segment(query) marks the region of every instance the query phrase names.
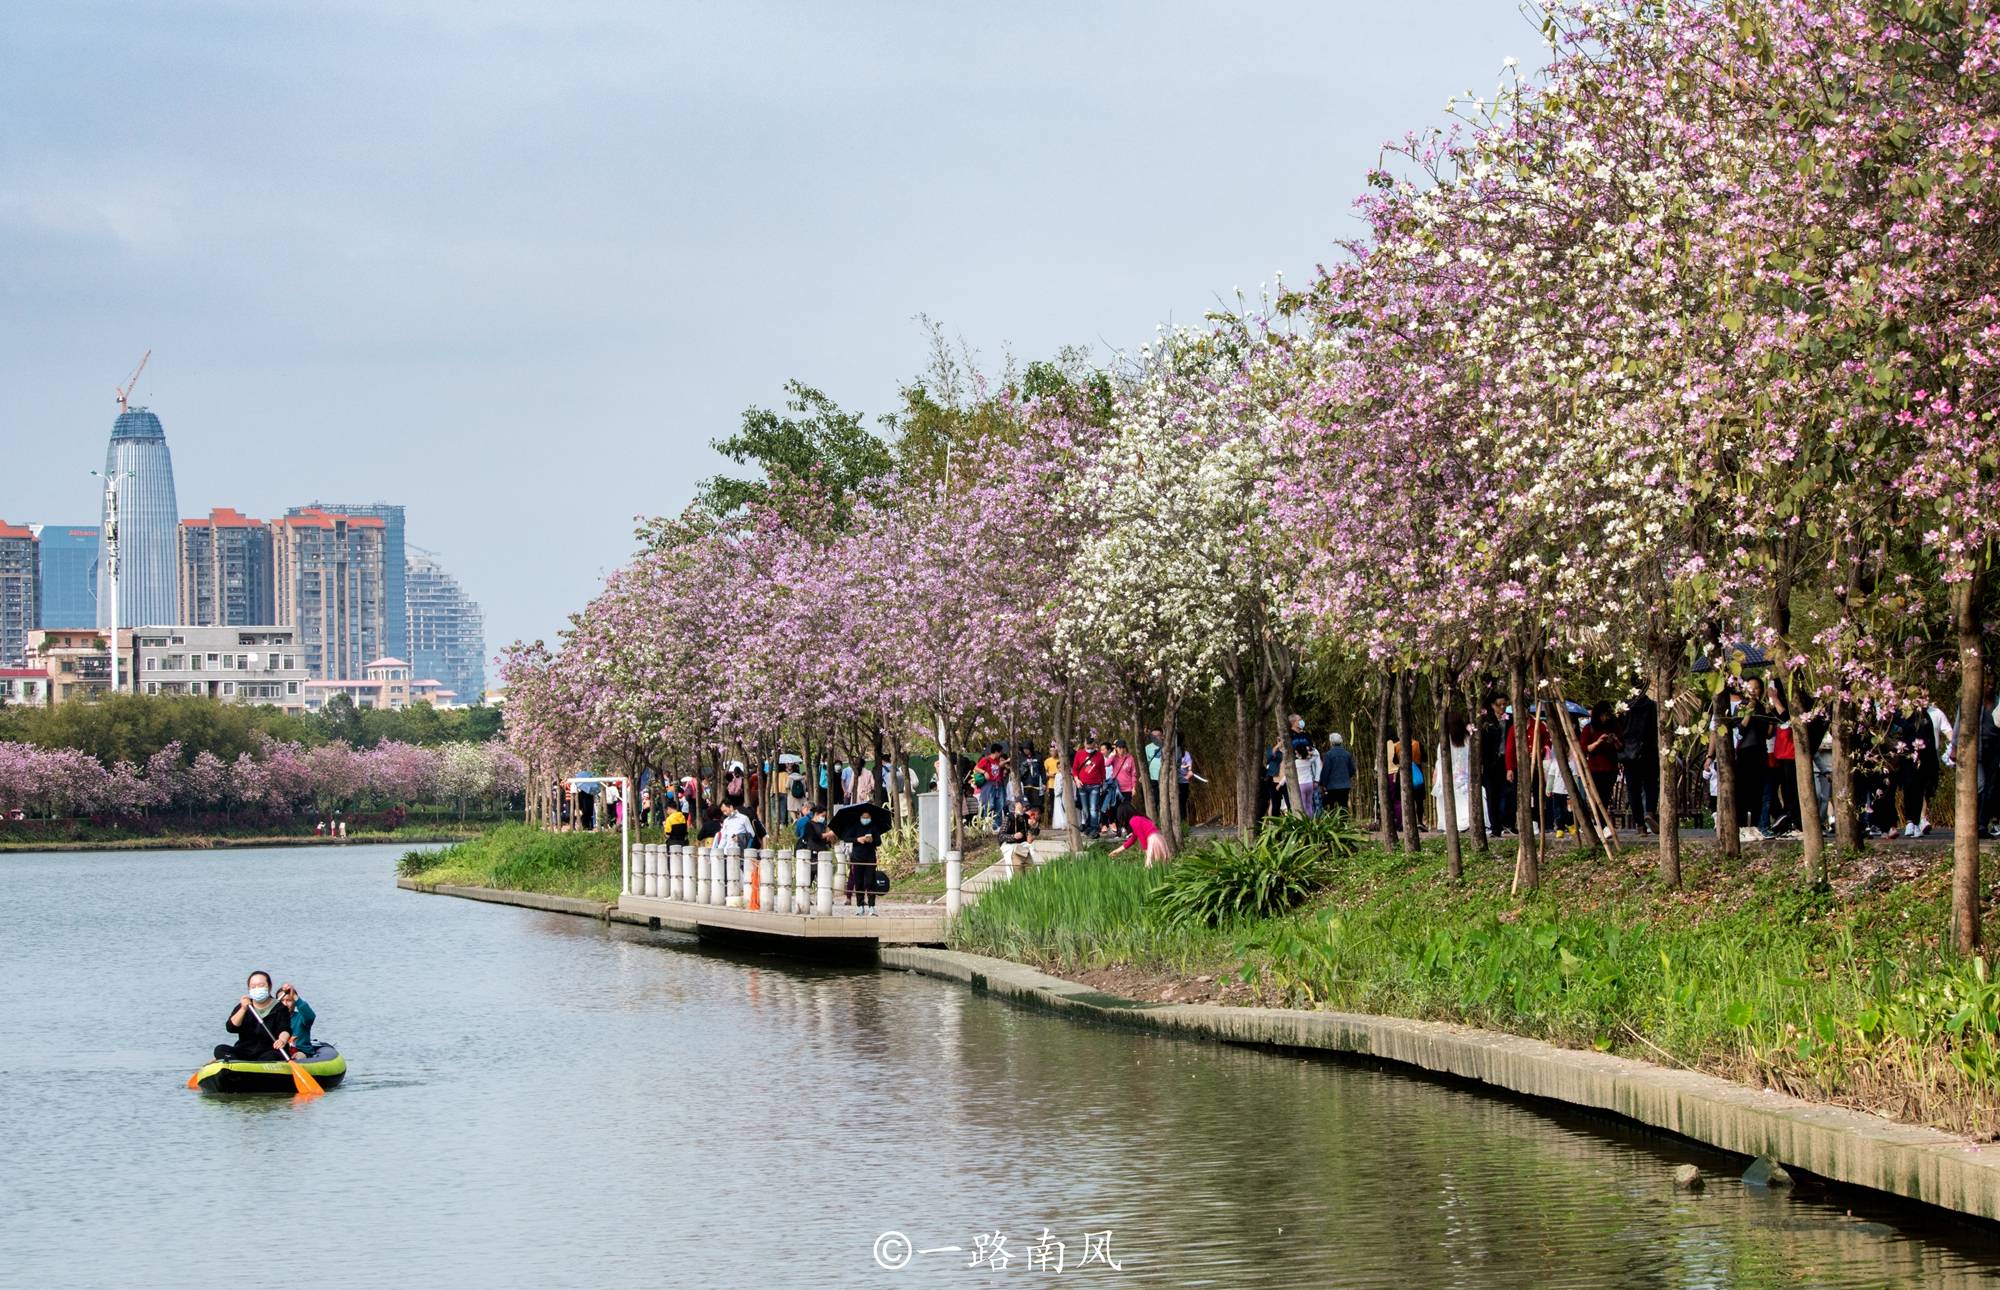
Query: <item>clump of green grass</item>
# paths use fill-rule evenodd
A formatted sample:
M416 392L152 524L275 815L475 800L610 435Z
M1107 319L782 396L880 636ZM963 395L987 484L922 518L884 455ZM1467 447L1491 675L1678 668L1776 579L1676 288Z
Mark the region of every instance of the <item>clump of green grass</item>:
M1184 967L1213 957L1227 947L1227 940L1209 928L1179 924L1148 909L1149 897L1165 878L1166 868L1148 869L1139 862L1090 852L1036 867L1012 880L987 889L954 926L952 941L958 948L1050 966L1093 967L1114 963L1146 961Z
M1360 852L1367 840L1343 815L1312 817L1289 815L1269 818L1252 844L1233 839L1216 839L1196 847L1176 860L1150 894L1154 910L1173 923L1214 927L1245 918L1269 918L1281 915L1319 895L1335 881L1341 864Z
M399 874L425 882L552 894L613 902L620 892L620 839L616 833L556 833L513 822L473 839L435 851L407 853L398 864Z

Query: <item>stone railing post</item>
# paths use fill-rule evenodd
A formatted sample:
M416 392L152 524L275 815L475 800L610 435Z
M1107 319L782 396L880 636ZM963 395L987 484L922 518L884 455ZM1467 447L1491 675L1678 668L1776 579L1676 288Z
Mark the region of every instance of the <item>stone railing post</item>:
M834 863L833 856L828 853L817 853L816 876L815 911L818 916L830 916L833 908L833 895Z
M727 883L724 904L729 907L740 908L743 904L743 850L739 847L732 847L727 850L725 858Z
M757 852L758 874L758 888L760 895L760 908L768 912L780 909L776 898L774 853L768 849L761 849Z
M790 850L781 850L776 853L774 870L774 902L772 907L777 913L793 913L793 902L794 898L792 869L794 852Z
M669 847L669 881L667 891L669 899L678 901L684 899L684 878L685 874L684 847L676 845Z
M833 882L836 892L846 893L848 886L851 844L843 842L837 844L833 869Z
M962 884L963 870L961 852L949 849L946 853L945 865L946 875L946 889L945 898L947 919L956 918L961 911L963 902Z
M696 903L703 905L713 904L714 876L714 865L713 848L708 846L700 846L696 857L698 881Z
M643 875L643 895L650 897L657 897L659 893L659 868L656 848L650 844L641 844L638 848Z

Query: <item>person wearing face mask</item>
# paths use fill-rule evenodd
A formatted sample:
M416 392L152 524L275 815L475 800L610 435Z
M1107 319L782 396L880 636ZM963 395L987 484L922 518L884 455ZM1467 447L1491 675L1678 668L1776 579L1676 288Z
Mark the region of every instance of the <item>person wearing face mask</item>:
M237 1036L236 1043L216 1045L214 1055L217 1061L280 1061L282 1050L288 1048L292 1037L290 1008L274 996L269 973L253 970L246 980L247 990L226 1020L226 1029Z

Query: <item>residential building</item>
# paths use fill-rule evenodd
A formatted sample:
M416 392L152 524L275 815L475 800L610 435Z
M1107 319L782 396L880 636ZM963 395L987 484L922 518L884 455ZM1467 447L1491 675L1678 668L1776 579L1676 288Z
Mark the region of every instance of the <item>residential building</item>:
M51 703L60 704L78 696L109 691L111 658L106 631L90 628L36 629L28 635L27 667L41 671L48 679L48 698ZM130 687L129 662L121 665L121 684ZM129 646L129 631L120 629L121 643Z
M41 608L36 626L44 628L90 628L97 625L98 564L101 529L96 526L43 524L31 526L38 536Z
M412 548L408 563L409 657L418 677L435 678L458 696L480 696L485 689L483 615L480 605L469 597L456 579L442 568L435 553Z
M306 711L305 684L309 678L300 650L296 628L271 625L163 625L137 627L133 633L133 681L135 690L150 695L196 695L224 702L273 706L296 712Z
M178 533L179 583L179 614L175 621L190 625L245 626L275 622L272 532L269 524L226 508L217 508L205 518L181 520Z
M25 666L27 635L38 625L40 600L39 589L40 574L37 537L29 527L0 522L0 668Z
M362 674L368 662L382 656L386 629L386 589L384 577L384 521L378 518L350 516L308 508L272 522L275 610L277 623L298 628L298 644L312 679L325 681Z
M411 681L410 700L413 704L419 703L426 704L440 710L447 710L460 706L456 692L444 687L442 682L433 677Z
M23 667L0 667L0 706L46 706L49 700L49 677L43 669Z
M171 458L160 419L146 408L130 407L117 416L107 450L104 472L115 491L118 512L114 531L108 514L100 537L98 615L96 626L110 627L112 619L109 585L110 568L105 556L115 535L120 559L117 623L171 622L178 614L178 515Z
M412 681L409 663L398 658L384 657L367 664L364 677L319 679L308 681L304 687L307 711L319 711L336 696L344 694L360 709L403 710L412 702Z
M414 657L407 632L408 615L406 581L406 508L402 504L378 503L325 503L315 501L306 507L294 508L289 514L300 514L312 510L383 521L384 614L386 629L380 652L386 655L409 659Z

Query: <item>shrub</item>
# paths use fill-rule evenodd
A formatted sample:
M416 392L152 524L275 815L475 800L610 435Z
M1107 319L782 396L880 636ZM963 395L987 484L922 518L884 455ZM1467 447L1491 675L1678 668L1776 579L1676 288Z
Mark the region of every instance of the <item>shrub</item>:
M1233 840L1212 841L1187 852L1168 868L1163 880L1150 896L1155 909L1168 921L1185 925L1217 926L1241 918L1268 917L1286 913L1325 889L1335 873L1335 856L1326 850L1294 838L1267 834L1248 846Z

